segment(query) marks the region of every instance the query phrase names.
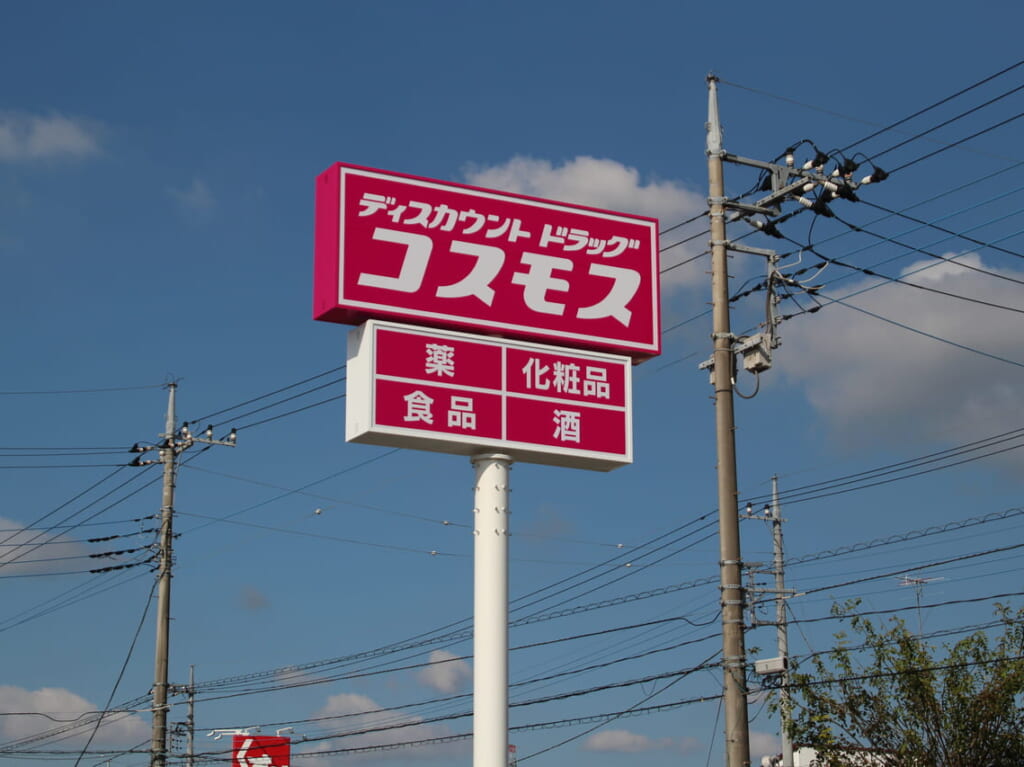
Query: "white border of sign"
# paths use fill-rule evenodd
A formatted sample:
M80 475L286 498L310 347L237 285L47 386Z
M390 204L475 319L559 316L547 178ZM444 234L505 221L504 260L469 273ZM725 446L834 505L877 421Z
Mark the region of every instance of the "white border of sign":
M490 451L509 454L515 461L605 471L633 463L632 409L632 361L628 356L586 351L569 348L375 320L371 320L350 331L348 338L346 417L346 441L368 444L442 452L469 456ZM623 407L599 406L592 403L576 403L589 407L607 407L624 413L625 449L621 454L574 448L570 446L553 446L498 439L476 440L466 436L376 424L375 412L376 332L381 329L391 329L432 338L446 338L543 353L564 355L583 360L593 360L622 366L625 391ZM525 395L509 394L514 397Z

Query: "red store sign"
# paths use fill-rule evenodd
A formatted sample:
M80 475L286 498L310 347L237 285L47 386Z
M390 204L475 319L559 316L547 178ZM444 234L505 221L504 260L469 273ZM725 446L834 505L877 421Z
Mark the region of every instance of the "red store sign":
M337 163L317 179L314 287L314 319L358 325L368 318L382 318L562 344L626 354L638 360L660 354L658 239L656 220Z
M233 735L232 767L289 767L290 760L291 744L290 738L281 736L241 735Z
M469 455L488 450L509 453L515 460L606 471L632 462L631 397L631 360L626 357L373 321L350 333L346 417L346 440Z

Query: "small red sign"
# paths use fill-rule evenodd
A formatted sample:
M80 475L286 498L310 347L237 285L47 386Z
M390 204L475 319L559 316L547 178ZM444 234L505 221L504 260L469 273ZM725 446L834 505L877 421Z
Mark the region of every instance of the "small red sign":
M277 736L243 735L233 735L232 767L289 767L290 761L290 738Z
M657 220L347 165L335 163L317 180L313 317L320 320L357 324L369 318L383 318L622 353L641 359L660 354L658 241Z
M504 452L521 461L606 470L632 462L630 385L631 360L627 357L401 325L375 320L354 331L350 338L345 438L352 441L466 454L490 450Z

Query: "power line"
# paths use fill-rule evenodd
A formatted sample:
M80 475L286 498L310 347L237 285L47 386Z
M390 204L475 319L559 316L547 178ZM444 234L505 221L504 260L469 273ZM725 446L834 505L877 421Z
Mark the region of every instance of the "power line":
M95 719L95 724L75 763L75 767L77 767L87 752L101 725L104 718L109 712L110 706L114 696L123 679L128 664L133 654L138 639L145 622L153 596L157 586L157 581L155 578L145 601L141 617L129 647L128 651L103 709Z
M201 686L207 688L222 687L230 683L252 681L260 677L275 676L283 672L297 671L307 671L313 668L370 657L387 652L394 652L436 644L436 640L420 640L422 641L401 643L367 653L360 653L356 655L299 665L293 665L263 672L209 682ZM531 622L580 613L584 611L637 601L652 596L658 596L682 589L713 583L715 578L706 578L658 589L558 611L549 611L545 613L535 613L513 621L511 625L524 625ZM465 631L441 636L442 641L464 638L468 635ZM877 541L861 547L866 548L872 545L883 545ZM949 530L958 529L959 526L949 526ZM923 534L936 534L930 530ZM914 534L908 534L908 539Z
M110 579L91 579L70 588L33 606L0 621L0 633L15 628L31 621L48 615L59 610L82 602L147 575L145 572L137 572L123 579L116 576ZM128 575L128 573L121 573L118 575Z
M875 132L845 147L839 151L845 152L856 145L865 143L870 140L936 108L987 83L1024 65L1024 59L1015 63L964 88L934 103L882 128Z
M901 232L898 236L903 236L940 221L984 206L1024 190L1023 186L981 201L977 201L966 207L959 207L956 211L940 217L931 222L923 223L917 227ZM1024 160L1009 167L986 175L938 194L907 207L903 212L913 209L963 190L1001 174L1020 167ZM851 235L851 229L847 230L823 239L814 244L808 243L808 247L819 247L824 244ZM879 246L881 242L875 242L846 252L847 258L854 255ZM979 229L990 224L1008 217L1007 215L978 224L969 230ZM876 268L902 257L898 255L876 263L870 268ZM901 212L896 212L870 221L867 225L876 224ZM928 243L925 247L933 246L945 241L949 237ZM800 248L800 253L805 248L802 244L789 238L785 238ZM876 288L876 284L850 295L855 295ZM843 276L831 281L830 285L841 281L847 277ZM996 247L994 242L986 242L987 247ZM965 233L957 233L953 236L963 236ZM1000 239L1009 239L1014 234ZM812 219L812 225L819 217ZM905 246L913 250L918 249Z
M54 509L40 517L34 522L26 527L36 528L41 522L79 499L108 480L112 478L126 467L121 467L116 470L108 474ZM2 543L9 541L14 535L10 535L0 541ZM55 529L51 525L50 530Z
M830 298L830 302L835 303L908 331L954 347L966 351L1017 367L1024 367L1024 362L1017 361L988 352L935 335L881 315L851 304L845 299Z
M162 388L165 384L98 388L76 389L52 390L22 391L0 391L0 396L54 395L115 392Z
M796 503L826 497L838 488L848 488L858 482L871 481L905 471L912 472L896 479L914 477L926 472L911 471L924 466L932 465L970 453L1005 444L1012 440L1024 437L1024 427L924 455L851 474L844 475L820 482L807 484L784 492L781 498L788 503ZM749 498L750 503L759 503L771 499L766 494ZM947 464L943 464L934 470L949 468L961 464L962 460ZM855 490L876 486L874 483L851 488ZM993 453L987 453L978 457L986 457L1004 451L1000 450ZM1013 445L1007 449L1017 449L1022 445Z
M374 505L336 498L329 496L307 492L307 488L335 478L351 471L355 468L367 465L371 461L364 461L359 463L357 467L349 467L343 470L332 473L322 478L306 484L296 490L263 481L215 471L196 466L188 467L192 470L210 474L280 491L285 491L283 495L276 496L274 500L293 495L300 495L320 501L327 501L334 505L344 505L431 523L460 528L471 528L471 525L436 519L410 513L397 511ZM399 451L394 449L371 459L375 461ZM206 517L210 519L226 519L220 518Z
M917 605L909 605L897 608L868 610L846 613L847 612L832 613L822 616L807 618L793 618L789 622L793 624L806 624L837 620L845 620L851 617L864 617L880 615L888 615L918 610ZM1024 591L1018 591L987 595L979 597L958 599L920 605L921 610L939 607L952 607L983 602L989 602L1000 599L1024 596ZM816 655L821 653L814 653L810 655Z
M198 690L221 688L232 684L253 682L261 678L275 678L283 673L295 673L393 654L410 650L415 650L445 642L465 639L471 636L471 628L437 634L452 627L466 624L469 620L463 619L430 632L426 632L409 639L371 650L342 657L285 666L269 670L215 680L195 685ZM602 608L626 602L638 601L636 595L625 597L566 610L535 613L510 621L510 627L514 627ZM666 594L681 589L712 582L712 578L692 582L687 584L659 589L656 595ZM525 606L532 606L536 602L529 602L516 608L512 612L520 610Z
M1005 119L993 125L987 127L933 151L925 154L913 160L907 162L892 169L889 173L893 174L919 163L958 146L968 141L995 130L1019 119L1024 116L1024 111Z
M886 572L881 574L852 579L842 582L826 586L812 587L803 590L804 595L837 589L885 578L891 578L908 573L978 558L1008 551L1018 550L1024 547L1024 543L1009 545L934 561L923 565L919 565Z
M895 216L928 227L987 249L993 250L1020 258L1024 258L1024 254L997 245L993 243L971 237L964 233L942 227L932 222L928 222L906 214L866 200L861 201L868 206L887 213L891 216ZM857 227L856 231L863 231L877 237L881 237L861 227ZM883 237L887 241L893 242L904 247L912 247Z
M1020 85L993 98L983 103L941 122L886 149L871 156L871 161L879 157L925 136L962 118L976 113L982 109L1024 89L1024 85Z
M967 520L961 523L948 526L940 530L929 529L924 531L914 531L901 537L901 540L906 540L913 537L936 534L938 532L948 532L955 529L959 529L970 524L981 524L987 521L994 521L996 515L989 515L985 518ZM862 549L894 542L894 539L886 539L886 540L870 542L867 544L861 544L856 548ZM1002 518L1009 516L1009 512L1005 512L998 516ZM836 552L824 552L824 555L831 555ZM913 569L920 569L917 565ZM814 558L820 558L820 554ZM835 588L833 586L823 588ZM888 577L884 575L880 577ZM705 582L710 582L711 579ZM292 667L289 670L296 668Z
M285 397L263 406L249 410L244 413L232 416L232 421L240 421L249 416L262 412L280 405L308 395L345 381L347 377L343 376L326 382L302 392ZM199 419L201 423L209 419ZM214 425L224 425L222 423Z
M700 664L684 669L671 671L623 681L609 683L540 698L510 703L510 708L521 708L553 702L581 696L669 679L674 679L673 684L692 674L716 666L710 662L718 655L717 651ZM403 720L396 723L366 727L355 730L310 737L305 738L307 742L315 742L394 731L412 727L454 720L470 716L472 712L460 711L455 713L414 720ZM347 753L348 749L318 750L317 755ZM199 758L208 759L227 752L214 751L198 754ZM648 695L640 702L645 702L668 689L672 685L668 685L656 692Z
M232 524L284 534L310 537L337 542L405 553L424 554L434 557L466 557L466 554L451 553L435 550L421 549L330 535L325 533L312 533L222 517L216 517L190 512L179 511L177 515L209 520L216 522L227 522Z
M1001 521L1024 514L1024 508L1016 507L1004 511L930 527L910 531L883 538L878 538L841 547L787 559L787 565L791 567L825 559L831 559L876 548L956 531L997 521Z
M60 521L60 525L84 512L128 485L143 475L137 474L92 501L77 511L73 512ZM31 546L26 551L16 556L8 556L0 563L0 567L12 564L22 557L38 548L42 543L32 545L36 539L53 531L53 527L41 530L28 540L21 542L22 546ZM154 480L141 486L130 493L100 509L89 516L83 521L88 521L105 512L152 485L156 480ZM57 510L66 506L121 470L121 468L109 475L61 506ZM50 512L35 523L50 516L54 512ZM13 535L3 540L9 542Z
M1011 307L971 297L908 281L901 278L888 276L867 268L855 266L835 258L824 255L812 245L801 245L797 242L786 237L789 241L814 254L826 262L862 273L868 276L877 277L892 283L915 288L927 292L992 308L1010 312L1024 314L1024 308ZM952 263L960 267L983 271L971 266L962 264L954 260L915 248L910 248L944 262ZM859 230L856 226L835 218L855 230ZM880 235L873 235L891 242L896 242ZM1021 281L1006 277L1011 281L1020 283ZM901 243L894 243L909 248Z
M229 412L289 390L318 379L344 370L346 366L342 365L321 372L280 388L222 409L189 420L188 423L197 422L205 422L212 418Z
M239 430L256 427L283 418L345 398L345 394L335 396L325 399L312 404L289 411L285 413L263 419L252 423L239 426Z

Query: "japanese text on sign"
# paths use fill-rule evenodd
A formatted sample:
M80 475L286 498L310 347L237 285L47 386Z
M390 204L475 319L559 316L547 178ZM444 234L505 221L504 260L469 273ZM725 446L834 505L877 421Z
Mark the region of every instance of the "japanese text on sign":
M631 461L629 386L630 361L626 358L419 328L371 320L356 336L350 353L346 436L352 440L470 454L481 449L498 449L512 453L519 460L606 469Z
M655 220L336 164L318 179L314 317L330 321L358 323L369 317L387 317L529 339L553 339L576 346L628 353L640 359L660 353L656 224Z
M413 201L403 204L397 204L396 198L365 192L360 201L359 217L368 216L378 212L384 213L393 223L451 232L456 230L465 236L482 232L486 239L500 238L514 244L520 239L529 239L533 234L524 230L521 219L502 218L496 215L480 213L473 209L456 210L443 203L436 208L428 203ZM561 244L564 252L584 251L588 255L594 255L608 258L620 255L628 248L637 249L641 246L641 240L618 236L606 240L593 237L585 230L545 223L538 242L542 248L555 243Z

